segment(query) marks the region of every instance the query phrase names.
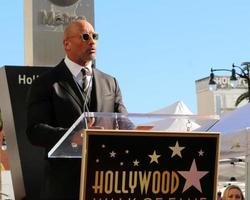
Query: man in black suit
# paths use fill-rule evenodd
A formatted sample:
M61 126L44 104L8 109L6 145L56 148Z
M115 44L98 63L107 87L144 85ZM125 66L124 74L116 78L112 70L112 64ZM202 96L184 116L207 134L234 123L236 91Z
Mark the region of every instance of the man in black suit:
M88 110L92 112L126 112L117 80L113 77L104 73L97 69L92 67L94 61L96 56L96 44L98 36L91 24L86 20L78 20L69 24L65 29L63 43L66 54L66 57L59 64L37 79L33 83L28 98L27 123L27 134L32 144L44 147L47 153L59 140L82 113ZM79 198L80 167L80 159L46 159L45 179L42 188L41 199L51 199L55 200L63 199L67 200ZM86 86L83 80L84 76L88 81L87 88L87 95L84 90ZM81 70L87 71L84 75Z

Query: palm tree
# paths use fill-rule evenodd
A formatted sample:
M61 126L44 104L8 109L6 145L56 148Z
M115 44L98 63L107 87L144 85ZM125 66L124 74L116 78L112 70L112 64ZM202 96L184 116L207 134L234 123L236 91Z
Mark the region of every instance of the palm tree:
M240 65L244 65L244 67L239 69L242 71L241 72L241 74L237 74L242 78L244 78L247 82L248 87L248 91L245 92L239 96L236 100L235 104L236 108L243 100L248 100L249 103L250 101L250 83L249 70L250 64L249 62L245 62Z
M249 91L245 92L239 96L236 100L235 104L236 108L242 101L246 99L246 101L247 99L249 103L249 92L247 92Z

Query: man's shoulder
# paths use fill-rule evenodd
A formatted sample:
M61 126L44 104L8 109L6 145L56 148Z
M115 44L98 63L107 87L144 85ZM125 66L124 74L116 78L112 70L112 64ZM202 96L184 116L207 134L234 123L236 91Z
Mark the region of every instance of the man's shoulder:
M49 83L54 81L58 79L58 74L59 76L60 71L64 70L64 65L65 65L63 61L60 62L60 63L55 66L50 68L43 73L36 79L35 78L34 84L45 83L43 84L48 83Z
M94 68L94 72L96 75L104 77L108 79L114 79L114 77L113 76L102 71L100 69Z

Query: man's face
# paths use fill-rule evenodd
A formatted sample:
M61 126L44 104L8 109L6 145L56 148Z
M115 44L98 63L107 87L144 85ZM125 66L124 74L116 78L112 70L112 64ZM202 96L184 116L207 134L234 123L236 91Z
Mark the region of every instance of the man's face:
M81 65L85 64L90 61L95 59L96 57L96 42L97 36L91 24L84 20L80 22L82 23L75 26L73 26L71 31L69 35L64 43L68 55L70 59L77 63Z

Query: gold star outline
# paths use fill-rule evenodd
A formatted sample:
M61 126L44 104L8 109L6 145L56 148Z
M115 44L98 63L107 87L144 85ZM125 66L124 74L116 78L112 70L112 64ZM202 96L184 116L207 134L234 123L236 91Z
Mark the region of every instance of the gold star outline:
M157 155L155 149L152 155L147 155L151 158L150 163L156 162L157 164L158 162L158 158L162 156L161 155Z
M181 158L182 158L181 151L186 147L180 147L178 142L177 140L175 146L171 146L169 147L173 152L172 151L172 156L170 157L175 157L173 156L177 155Z

